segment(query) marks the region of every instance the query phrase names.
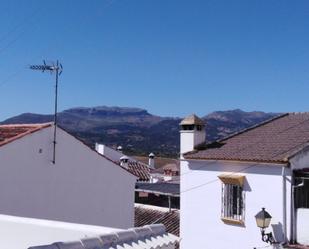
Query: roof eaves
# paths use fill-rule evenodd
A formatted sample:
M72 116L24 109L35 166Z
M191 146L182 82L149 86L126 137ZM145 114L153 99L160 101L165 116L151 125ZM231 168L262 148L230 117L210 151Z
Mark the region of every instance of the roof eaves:
M150 190L138 188L137 189L136 187L135 192L141 192L146 193L157 194L166 196L179 197L180 197L180 194L171 193L167 193L159 191L154 190Z
M213 161L220 161L233 162L252 163L271 164L276 165L280 164L284 165L289 166L289 161L288 159L280 160L267 160L249 159L230 158L226 158L204 157L185 157L185 159L190 160L194 160Z
M309 140L307 143L300 147L296 150L293 151L290 155L286 157L286 160L290 161L290 160L298 155L304 151L308 151L309 149Z

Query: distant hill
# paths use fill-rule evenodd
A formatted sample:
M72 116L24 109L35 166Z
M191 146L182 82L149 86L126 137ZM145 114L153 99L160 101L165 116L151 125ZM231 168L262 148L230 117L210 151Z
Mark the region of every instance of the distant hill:
M122 145L126 153L138 155L147 155L150 151L161 156L177 156L179 149L179 124L182 118L174 117L161 117L150 114L147 110L136 108L99 106L90 108L81 107L65 110L59 113L59 125L80 138L92 147L95 142L102 143L112 146ZM246 112L238 109L236 110L214 112L202 117L206 122L206 136L208 141L212 141L223 137L266 120L271 118L278 114L273 113L255 112ZM49 122L53 120L53 115L45 115L29 113L26 113L10 118L2 122L2 124L35 123Z

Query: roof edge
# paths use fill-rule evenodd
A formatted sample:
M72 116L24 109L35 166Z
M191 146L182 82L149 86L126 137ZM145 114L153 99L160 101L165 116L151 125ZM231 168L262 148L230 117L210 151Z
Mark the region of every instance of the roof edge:
M77 140L93 152L94 152L98 155L102 157L116 165L120 168L128 173L135 178L138 179L138 177L137 177L126 169L121 166L116 162L105 156L99 153L99 152L92 148L88 145L81 139L72 134L66 129L61 126L60 127L57 123L57 128L59 128L63 131Z
M289 160L289 161L295 157L302 152L302 151L307 150L309 149L309 140L308 142L296 150L290 155L289 156L288 158L287 156L287 160Z
M218 140L215 141L220 142L221 142L233 137L239 135L243 133L251 130L262 126L267 124L273 121L284 117L290 115L290 113L284 113L275 116L262 122L257 124L241 130L237 132L233 133L230 135L228 135L228 136Z
M232 159L212 158L202 158L185 157L185 160L202 161L214 161L233 162L250 163L267 164L278 165L287 166L287 168L290 164L291 163L287 160L289 159L283 160L260 160L252 159L254 160L244 159Z

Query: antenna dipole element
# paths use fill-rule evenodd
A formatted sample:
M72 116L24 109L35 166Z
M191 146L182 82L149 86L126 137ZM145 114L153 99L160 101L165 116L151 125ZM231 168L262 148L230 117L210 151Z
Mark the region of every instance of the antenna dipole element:
M57 128L57 117L58 97L58 78L61 74L63 70L62 64L57 60L55 65L53 62L52 65L47 65L44 59L42 65L30 65L30 69L34 70L38 70L43 72L48 71L51 73L55 73L55 90L54 117L54 125L53 144L53 156L52 163L55 164L56 162L56 148Z

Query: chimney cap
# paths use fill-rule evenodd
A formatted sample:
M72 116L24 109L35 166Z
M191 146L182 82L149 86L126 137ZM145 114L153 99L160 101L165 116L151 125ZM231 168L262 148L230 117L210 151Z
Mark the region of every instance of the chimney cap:
M200 125L204 126L205 124L205 122L200 118L194 114L193 114L191 115L190 115L183 119L180 123L180 125Z
M154 158L155 156L155 154L151 152L149 155L149 158Z
M123 155L120 159L120 161L129 160L129 158L128 157L124 155L124 157Z

